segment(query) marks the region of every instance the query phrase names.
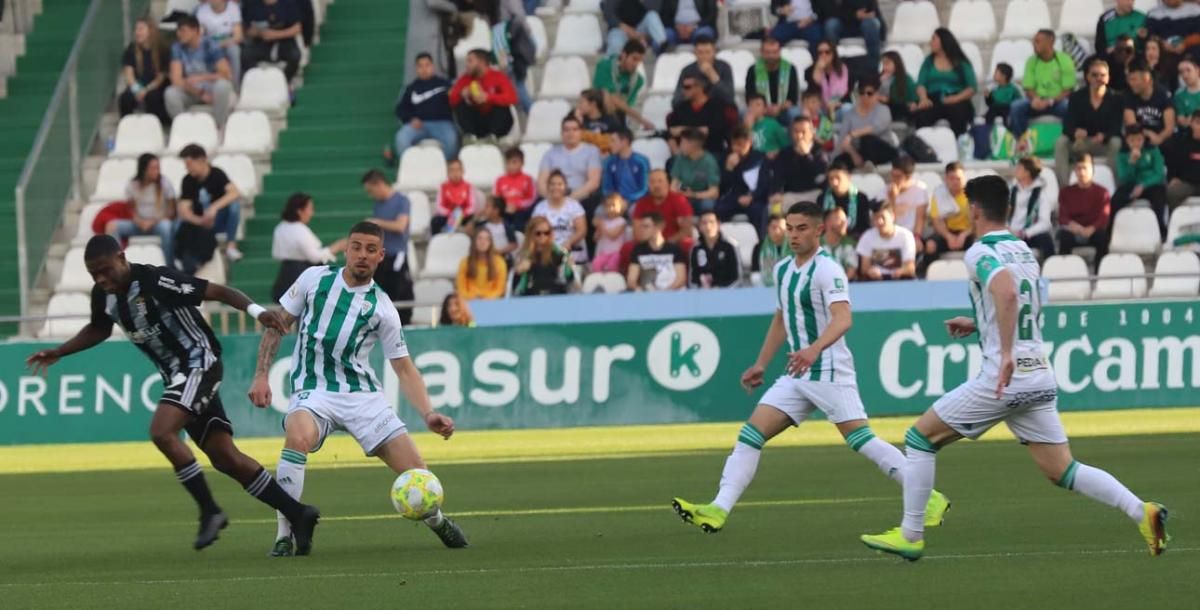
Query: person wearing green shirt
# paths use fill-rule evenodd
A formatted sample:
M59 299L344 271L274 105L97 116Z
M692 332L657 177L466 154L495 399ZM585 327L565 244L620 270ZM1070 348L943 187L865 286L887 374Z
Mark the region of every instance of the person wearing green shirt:
M1148 143L1142 127L1136 123L1125 127L1125 146L1119 154L1117 161L1117 189L1112 198L1112 213L1114 217L1120 209L1137 200L1148 200L1157 218L1160 231L1160 239L1165 239L1167 226L1166 219L1167 202L1166 197L1166 172L1164 158L1159 148Z
M670 174L672 181L672 189L687 197L693 208L699 214L714 209L719 192L721 174L720 169L714 157L704 147L706 137L698 128L688 127L682 134L679 153L672 158Z
M918 101L914 109L915 124L919 128L933 125L940 120L947 120L956 136L965 133L975 117L975 110L972 99L978 88L975 71L954 35L947 28L937 28L930 40L930 55L926 57L919 71L917 82Z
M765 97L759 94L747 94L747 108L744 121L747 128L752 134L754 149L765 154L768 158L773 159L777 156L779 151L790 146L790 139L787 131L776 118L771 117L766 114L767 106Z
M1146 36L1145 24L1146 14L1134 8L1135 0L1117 0L1115 8L1105 11L1098 20L1094 45L1101 55L1111 54L1120 36L1125 35L1138 42L1140 47Z
M1023 83L1026 94L1026 98L1012 102L1010 109L1008 127L1014 136L1019 138L1026 130L1030 118L1045 115L1053 115L1061 119L1066 116L1068 105L1067 99L1075 89L1076 83L1075 65L1073 59L1065 53L1054 49L1056 35L1052 30L1042 29L1034 37L1034 53L1025 64Z
M1177 133L1187 133L1191 123L1200 113L1200 67L1198 67L1197 60L1190 57L1185 57L1178 63L1178 71L1183 84L1175 93L1172 100L1176 113L1176 121Z
M645 77L638 71L646 53L646 47L637 39L627 41L618 56L606 56L597 63L591 87L604 91L606 114L616 114L620 120L627 116L633 118L646 130L655 130L654 124L646 119L637 109L637 102L645 83Z

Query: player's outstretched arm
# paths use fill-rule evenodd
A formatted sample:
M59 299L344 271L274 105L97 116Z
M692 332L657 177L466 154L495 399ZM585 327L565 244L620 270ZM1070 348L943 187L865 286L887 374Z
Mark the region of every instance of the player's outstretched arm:
M266 327L275 329L284 334L288 333L288 328L283 322L278 313L270 311L255 303L246 295L236 288L208 282L203 300L219 302L239 310L248 313Z
M112 324L104 325L90 322L73 337L55 348L38 351L27 358L26 363L34 374L43 374L61 358L71 354L86 350L105 341L112 335Z
M410 356L390 359L390 364L396 374L401 387L407 401L417 409L429 429L447 439L454 433L454 422L452 418L434 411L429 398L426 386L420 373Z
M786 338L786 332L783 321L781 310L777 309L765 337L757 359L754 364L743 373L741 383L744 389L749 391L763 383L765 369L782 346Z
M279 350L283 335L288 332L296 318L286 311L276 313L284 327L284 332L269 326L265 328L260 344L254 378L248 395L251 401L256 407L265 408L271 404L272 396L268 376L270 368Z
M808 370L817 359L822 351L842 338L852 326L852 316L849 302L844 301L830 303L829 307L831 318L824 330L812 344L800 351L789 353L788 357L787 372L793 375L802 374Z
M1001 354L1001 359L998 383L996 390L996 397L1000 399L1014 372L1013 345L1016 333L1018 305L1018 291L1011 274L1005 268L997 271L989 283L988 288L996 308L996 318L998 326Z

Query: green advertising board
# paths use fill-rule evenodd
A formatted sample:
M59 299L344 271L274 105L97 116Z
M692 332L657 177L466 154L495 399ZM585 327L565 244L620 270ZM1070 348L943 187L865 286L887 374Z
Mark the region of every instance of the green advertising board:
M739 386L739 376L758 353L769 316L464 329L454 328L412 330L406 334L435 406L455 416L460 429L517 428L740 420L746 416L763 389L749 396ZM1047 307L1041 324L1060 389L1060 408L1068 410L1200 405L1200 338L1195 321L1200 305L1196 301L1146 302ZM10 364L0 371L0 444L135 440L144 438L162 383L146 359L129 343L112 341L59 362L45 378L29 375L20 364L39 344L0 345L3 361ZM977 370L982 359L976 339L950 340L941 324L945 318L967 312L949 310L917 312L865 312L856 314L848 340L855 357L859 389L870 413L876 415L915 414ZM258 335L223 336L225 377L220 394L240 436L278 435L290 392L283 386L290 367L290 338L270 372L276 403L269 409L254 409L246 398L256 359ZM400 404L398 384L390 370L385 372L385 391ZM768 379L782 371L782 356L768 370ZM411 408L401 404L401 418L413 420ZM380 354L375 354L377 371L384 367Z

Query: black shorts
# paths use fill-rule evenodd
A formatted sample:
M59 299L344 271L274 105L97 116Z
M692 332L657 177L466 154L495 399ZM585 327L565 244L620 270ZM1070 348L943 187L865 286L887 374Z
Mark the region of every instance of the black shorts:
M188 372L183 380L166 387L159 402L172 405L188 413L191 417L184 429L198 446L203 447L208 434L215 428L233 435L233 427L224 409L218 392L223 376L223 365L219 361L207 369L194 369Z

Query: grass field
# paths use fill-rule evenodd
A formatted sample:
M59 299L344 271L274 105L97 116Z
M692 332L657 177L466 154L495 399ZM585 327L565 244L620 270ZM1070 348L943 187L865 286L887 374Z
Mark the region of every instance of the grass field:
M632 457L544 456L534 461L500 457L435 466L447 490L447 508L472 538L470 550L445 550L431 533L390 513L386 492L391 476L383 467L313 467L305 495L325 513L311 558L268 559L274 517L233 483L209 472L209 480L233 522L216 545L198 554L190 549L195 510L166 468L82 472L44 472L0 475L4 501L0 523L0 608L317 607L524 608L879 608L924 605L969 608L1196 608L1200 597L1200 545L1188 534L1200 497L1197 475L1200 434L1075 438L1074 449L1080 460L1105 467L1143 495L1171 506L1172 550L1159 559L1148 556L1133 524L1117 512L1045 483L1020 447L1008 442L961 444L941 453L938 484L955 502L945 527L931 531L926 558L915 565L872 554L857 541L858 534L893 526L900 516L899 488L844 446L782 442L768 447L758 477L722 533L708 536L680 522L668 506L672 494L705 501L712 495L726 451L678 441L691 428L702 438L731 438L736 425L671 427L674 450L653 455L654 443L630 444ZM618 428L595 434L615 440L647 431ZM876 429L901 428L901 420L877 420ZM528 433L553 445L559 432ZM434 453L445 451L426 437L419 440Z

